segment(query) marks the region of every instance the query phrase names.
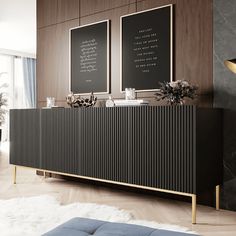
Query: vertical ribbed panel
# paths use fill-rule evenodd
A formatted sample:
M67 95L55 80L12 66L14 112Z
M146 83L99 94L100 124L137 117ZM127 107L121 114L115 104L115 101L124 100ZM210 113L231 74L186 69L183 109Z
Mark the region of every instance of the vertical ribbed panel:
M161 106L149 107L128 107L80 109L54 109L32 110L17 110L11 111L11 163L16 164L37 167L44 169L68 173L133 184L191 193L196 193L196 150L196 111L194 106Z
M40 167L40 111L35 109L24 109L20 110L10 110L10 163L12 164L38 168Z
M128 145L127 138L128 129L127 128L127 119L128 117L126 108L96 108L92 109L87 109L81 112L82 118L82 133L81 146L82 144L81 153L82 162L78 164L82 166L82 168L78 174L104 179L125 182L127 182L127 169L128 163L126 150Z
M195 187L195 183L193 178L195 158L194 150L195 122L194 117L195 115L193 106L177 106L173 107L169 106L159 107L136 107L128 108L128 122L129 130L128 149L129 169L128 173L129 177L129 182L133 184L148 186L178 191L191 193L196 191Z
M79 152L80 144L79 140L81 124L80 118L80 114L79 110L73 109L69 110L65 109L42 109L41 112L41 126L42 134L41 145L42 167L44 169L52 170L62 172L74 174L78 174Z

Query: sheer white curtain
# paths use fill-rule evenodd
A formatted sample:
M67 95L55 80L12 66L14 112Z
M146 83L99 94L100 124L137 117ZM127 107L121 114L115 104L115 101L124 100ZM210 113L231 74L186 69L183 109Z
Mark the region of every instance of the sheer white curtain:
M9 115L8 109L12 108L12 84L14 71L13 70L13 65L14 59L12 56L0 55L0 93L3 93L5 98L7 99L7 105L4 109L8 110L7 111L7 113L5 115L5 122L1 124L2 134L2 141L6 141L8 138Z
M13 94L12 98L10 98L12 101L12 108L18 109L21 108L29 108L26 95L24 83L24 78L23 67L22 58L20 57L14 57L14 66L13 64L14 71L12 85L12 92L13 90L12 96Z
M27 106L30 108L35 108L36 106L36 60L32 58L22 58L23 70L24 89L25 97L27 102Z
M36 106L36 92L35 63L35 59L24 58L16 56L0 55L0 93L4 93L7 99L7 110L12 109L31 108ZM5 118L5 123L1 126L2 132L2 141L8 140L9 131L9 112L7 112Z

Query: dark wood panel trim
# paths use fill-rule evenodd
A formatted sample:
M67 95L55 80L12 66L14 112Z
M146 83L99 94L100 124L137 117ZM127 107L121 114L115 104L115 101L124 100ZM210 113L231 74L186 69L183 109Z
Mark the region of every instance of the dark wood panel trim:
M42 29L49 28L49 27L58 25L68 22L79 19L79 17L78 17L76 18L75 18L68 20L63 21L56 23L41 27L37 28L37 31Z
M95 15L106 12L110 12L109 11L121 8L134 5L135 3L136 12L137 10L137 2L134 3L122 5L121 6L108 9L102 11L98 11L92 14L90 14L84 15L80 17L81 19L86 17Z
M123 7L130 6L135 4L136 12L137 10L137 0L135 3L125 4L118 7L116 7L104 10L105 11L98 11L92 14L83 15L82 17L78 17L63 21L58 22L53 24L45 25L47 26L38 27L37 30L43 29L48 27L53 26L60 24L62 24L66 22L72 21L78 19L79 19L79 23L80 21L80 19L86 17L94 15L101 13L108 12L112 10L118 9ZM81 8L79 5L79 15L81 15ZM80 2L79 0L79 4L81 4Z
M81 19L80 21L81 17L81 0L79 0L79 25L81 25Z

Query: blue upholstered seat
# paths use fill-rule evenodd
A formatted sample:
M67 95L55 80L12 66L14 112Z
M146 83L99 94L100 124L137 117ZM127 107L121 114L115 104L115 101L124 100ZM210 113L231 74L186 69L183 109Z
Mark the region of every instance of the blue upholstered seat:
M155 229L147 227L136 225L120 223L114 223L96 220L91 219L79 218L73 218L67 222L57 227L48 233L44 234L44 236L93 236L91 235L98 236L183 236L194 235L190 234L164 230Z

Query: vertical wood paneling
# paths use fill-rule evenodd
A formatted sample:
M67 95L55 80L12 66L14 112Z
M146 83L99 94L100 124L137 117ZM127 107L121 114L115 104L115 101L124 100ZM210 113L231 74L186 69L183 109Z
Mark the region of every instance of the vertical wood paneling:
M81 25L83 25L104 20L110 19L111 23L111 29L110 27L111 35L111 57L110 61L111 71L111 92L114 98L115 97L121 97L120 88L120 16L128 14L134 13L136 9L136 5L135 4L131 4L123 7L117 8L110 10L85 17L82 17L80 21ZM99 98L102 98L107 99L107 95L100 95ZM123 94L122 97L124 96Z
M139 11L172 3L175 7L174 23L175 27L175 44L174 53L175 59L174 63L175 67L174 74L174 79L186 79L199 86L199 92L201 95L195 101L189 100L188 104L197 104L203 106L212 106L212 93L213 89L212 64L212 0L145 0L141 1L129 0L37 0L38 31L37 64L37 70L38 98L38 106L45 101L46 94L51 94L51 96L56 96L59 104L66 106L65 97L68 93L68 86L69 82L68 71L68 45L66 37L68 36L68 24L74 26L80 24L92 23L104 19L111 19L111 92L114 97L123 99L124 95L120 93L120 16ZM138 93L138 97L142 97L149 98L153 104L158 104L153 98L153 92L147 92L145 93ZM99 99L107 99L107 95L100 95ZM77 24L73 24L75 18L77 18ZM202 96L202 94L209 94L209 96Z
M184 78L199 86L199 90L201 94L213 93L213 61L212 57L213 53L213 6L212 0L197 0L199 1L191 0L178 0L176 8L176 45L178 45L178 49L176 51L176 58L180 58L185 62L181 64L180 60L176 60L176 75L178 79Z
M57 18L58 4L57 0L37 0L37 27L40 28L54 24L57 22Z
M69 29L76 26L79 24L78 20L74 20L63 23L51 26L44 28L38 30L37 63L37 88L38 102L45 101L47 96L52 96L56 98L57 102L64 101L66 96L69 92Z
M37 84L37 96L38 102L41 101L45 101L47 96L50 96L51 93L53 97L54 96L56 95L56 86L57 82L56 78L57 66L57 44L56 31L57 27L55 26L51 26L49 27L38 30L37 39L37 68L36 72Z
M95 14L99 12L103 12L108 10L117 8L131 4L136 2L136 0L80 0L81 2L81 17L90 15Z
M80 4L80 0L58 0L58 6L57 23L58 23L79 18L79 16L80 8L79 10Z
M174 78L177 80L185 79L199 86L199 94L209 94L213 93L213 61L212 57L213 53L213 5L212 0L146 0L137 2L137 10L140 11L168 4L174 4L174 22L175 32L174 36L175 40L175 44L174 48L175 58L174 62L175 68L175 74Z

